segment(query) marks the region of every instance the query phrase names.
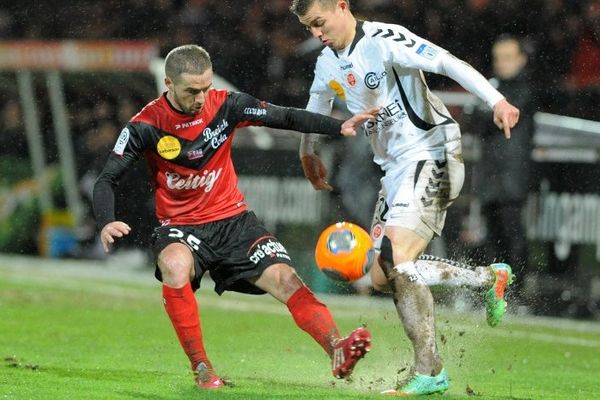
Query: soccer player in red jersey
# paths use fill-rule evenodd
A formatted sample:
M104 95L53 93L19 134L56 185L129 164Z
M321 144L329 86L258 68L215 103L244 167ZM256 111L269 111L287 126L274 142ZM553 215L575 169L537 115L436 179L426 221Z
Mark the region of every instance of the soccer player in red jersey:
M358 328L345 338L341 337L329 311L304 284L291 265L291 260L285 248L258 220L254 213L248 210L237 184L237 178L231 158L231 147L236 128L257 125L323 134L353 136L359 126L374 116L378 108L357 114L345 122L303 110L272 105L246 94L213 89L213 70L209 54L198 45L184 45L172 50L165 59L165 82L168 89L163 95L149 103L133 117L122 131L94 188L93 205L104 249L108 252L110 244L132 231L126 222L114 220L114 190L119 180L135 161L144 156L155 181L156 213L161 225L153 232L153 250L157 259L155 275L162 283L165 308L183 348L190 361L198 388L211 389L222 387L224 383L214 371L204 348L198 308L194 293L199 288L202 275L209 270L215 284L215 291L220 295L226 290L255 294L268 293L287 306L297 325L309 334L325 350L332 360L332 373L338 378L349 377L355 365L370 349L370 333L364 328Z

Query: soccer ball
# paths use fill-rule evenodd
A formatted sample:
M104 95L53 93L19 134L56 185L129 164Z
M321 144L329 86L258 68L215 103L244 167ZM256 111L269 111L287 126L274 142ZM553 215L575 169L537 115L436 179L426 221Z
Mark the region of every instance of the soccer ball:
M315 259L318 268L330 278L337 281L351 282L361 278L370 270L374 259L374 252L371 239L368 233L360 227L354 224L346 222L339 222L328 227L320 234L315 251Z

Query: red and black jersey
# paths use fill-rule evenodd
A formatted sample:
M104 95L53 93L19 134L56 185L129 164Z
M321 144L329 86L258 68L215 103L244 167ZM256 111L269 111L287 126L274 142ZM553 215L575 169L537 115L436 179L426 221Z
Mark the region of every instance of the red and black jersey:
M99 228L114 220L114 190L120 178L136 160L144 156L151 171L155 186L157 219L164 225L181 225L200 224L226 218L242 212L247 208L242 194L237 186L237 178L231 157L231 146L236 129L240 127L262 125L274 128L287 129L308 133L341 134L341 121L295 108L280 107L263 102L247 94L230 92L223 90L209 90L201 113L194 115L188 115L178 111L170 104L165 94L151 102L132 118L122 131L104 169L98 178L94 189L93 204Z

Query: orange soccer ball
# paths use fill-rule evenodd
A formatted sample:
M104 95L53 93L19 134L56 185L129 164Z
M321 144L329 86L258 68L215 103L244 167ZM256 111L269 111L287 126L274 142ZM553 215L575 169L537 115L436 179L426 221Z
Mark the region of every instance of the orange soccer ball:
M357 225L346 222L338 222L328 227L320 234L315 251L315 259L318 268L330 278L338 281L351 282L359 279L365 275L371 268L374 258L374 252L371 238L367 232Z

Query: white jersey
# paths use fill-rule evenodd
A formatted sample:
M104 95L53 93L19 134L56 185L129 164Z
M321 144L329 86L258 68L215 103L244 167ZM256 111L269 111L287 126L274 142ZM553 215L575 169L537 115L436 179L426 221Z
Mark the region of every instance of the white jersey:
M444 159L446 151L460 152L460 128L438 97L431 93L425 81L422 71L447 75L492 106L503 97L480 74L467 64L454 57L445 50L419 37L402 26L377 22L357 21L356 35L351 45L339 52L325 47L317 59L314 79L310 92L308 110L325 114L330 114L333 99L336 95L345 101L350 112L355 113L374 107L382 107L375 121L366 123L366 133L370 138L374 154L374 160L385 171L403 165L408 161Z

